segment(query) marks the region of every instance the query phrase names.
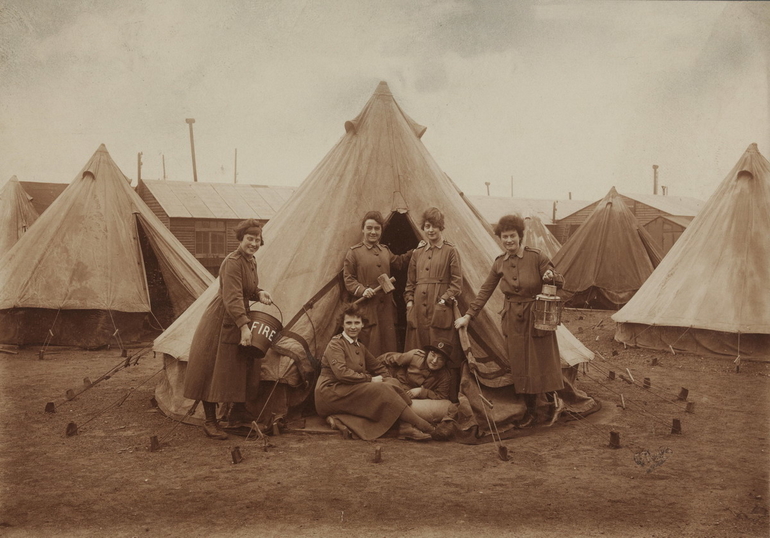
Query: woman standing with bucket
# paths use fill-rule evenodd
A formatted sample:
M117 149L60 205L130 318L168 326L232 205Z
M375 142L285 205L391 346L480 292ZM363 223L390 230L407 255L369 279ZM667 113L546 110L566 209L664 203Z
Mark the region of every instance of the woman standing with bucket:
M245 411L244 402L255 399L260 379L260 360L262 353L256 348L250 346L252 338L248 314L250 300L256 300L267 305L273 304L270 293L258 287L257 265L254 256L263 243L261 224L253 218L239 222L234 231L240 243L237 249L225 258L219 270L219 291L204 312L193 337L185 379L184 394L186 398L202 401L205 415L203 430L208 437L222 440L227 439L227 435L218 424L216 413L217 402L233 403L228 421L234 428Z

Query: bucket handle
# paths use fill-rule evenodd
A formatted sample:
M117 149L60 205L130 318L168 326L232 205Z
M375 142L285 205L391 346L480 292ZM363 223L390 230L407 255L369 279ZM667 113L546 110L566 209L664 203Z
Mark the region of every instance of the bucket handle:
M274 301L270 304L272 305L264 305L267 306L274 306L278 311L279 312L281 325L283 325L283 315L281 310L275 302ZM249 306L249 311L252 311L250 307ZM255 301L258 302L260 301Z

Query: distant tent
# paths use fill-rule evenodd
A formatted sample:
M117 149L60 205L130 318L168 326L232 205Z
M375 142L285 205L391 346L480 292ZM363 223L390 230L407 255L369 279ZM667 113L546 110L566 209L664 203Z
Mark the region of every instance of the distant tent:
M618 322L615 340L642 347L715 355L770 358L770 223L770 163L759 152L756 144L751 144L736 165L722 182L649 279L629 303L611 317Z
M565 276L564 292L568 295L567 306L616 309L629 301L661 261L661 255L651 236L638 222L613 186L586 220L562 247L553 260L557 270Z
M526 226L523 241L523 245L539 249L552 260L554 259L561 248L561 244L558 241L542 222L539 217L533 215L524 217Z
M461 256L464 279L460 308L464 310L485 279L495 257L501 253L501 248L469 207L454 184L441 170L420 141L425 129L404 113L394 99L386 83L381 82L359 115L345 124L346 133L324 158L264 229L265 244L257 253L260 285L269 290L284 316L283 336L268 353L262 363L275 372L287 371L279 365L281 361L292 361L305 376L288 389L283 382L280 397L285 402L302 400L312 389L314 368L337 328L335 319L347 297L341 276L344 255L349 248L361 240L360 220L366 211L379 210L387 220L382 240L398 254L418 245L420 217L424 210L432 206L439 207L446 215L445 238L456 245ZM155 341L154 350L165 354L167 376L156 389L156 398L163 411L179 417L193 402L180 400L180 386L193 334L205 308L217 290L213 286ZM511 384L498 365L505 363L504 343L500 328L500 318L504 297L498 289L471 327L474 355L488 366L485 384L500 386ZM560 327L559 334L562 356L569 365L588 360L593 356L566 328ZM394 297L399 303L400 323L404 323L403 303L397 292ZM275 373L262 379L287 381ZM265 410L263 416L287 410ZM270 393L275 386L261 392Z
M213 278L164 226L130 187L130 181L118 168L102 144L80 173L31 228L0 261L0 342L23 345L43 343L92 347L137 340L146 329L168 324L180 314L208 287Z
M38 214L31 202L31 197L24 191L16 176L12 176L0 190L0 258L4 255L22 236L38 217Z

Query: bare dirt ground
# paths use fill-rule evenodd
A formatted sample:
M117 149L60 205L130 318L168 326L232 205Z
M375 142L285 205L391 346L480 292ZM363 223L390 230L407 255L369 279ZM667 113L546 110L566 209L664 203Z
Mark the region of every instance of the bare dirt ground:
M590 348L602 354L579 379L579 386L601 401L603 409L584 420L565 421L505 441L511 460L501 461L493 444L419 443L387 438L372 442L343 440L336 435L285 434L270 438L270 447L238 437L222 442L208 440L196 427L181 425L171 432L161 452L149 452L150 435L166 435L175 424L150 405L161 362L151 354L68 402L65 390L81 388L84 377L97 378L121 360L119 350L90 351L62 350L39 361L37 348L21 349L17 355L0 353L2 432L0 451L0 536L150 536L333 536L714 537L767 536L769 532L768 504L770 363L744 362L738 374L732 361L625 348L612 340L614 325L607 312L568 311L567 326ZM627 375L627 367L637 384L607 379L609 369ZM696 412L685 413L686 403L675 399L684 386ZM621 449L608 448L610 431L619 432ZM238 445L244 458L240 464L232 464L231 448ZM64 436L69 421L80 426L77 436ZM674 418L681 420L681 435L670 433ZM382 448L382 463L371 463L376 446ZM56 402L56 414L43 412L48 401ZM651 389L642 388L644 377L650 378Z

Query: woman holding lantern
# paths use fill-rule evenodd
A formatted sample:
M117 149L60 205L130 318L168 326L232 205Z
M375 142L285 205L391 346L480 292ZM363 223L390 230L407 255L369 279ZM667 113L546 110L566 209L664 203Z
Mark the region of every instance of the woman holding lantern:
M501 240L506 252L495 259L489 275L465 314L456 320L454 325L458 329L466 327L481 310L499 284L505 296L505 303L502 315L502 331L506 341L508 359L513 377L514 390L524 398L527 412L517 426L522 428L532 426L536 419L536 403L538 395L544 393L552 408L550 423L555 421L561 411L561 402L555 392L563 388L559 349L555 332L535 328L533 310L536 296L541 293L543 284L563 285L563 277L555 272L551 260L539 251L522 245L525 227L525 221L518 215L506 215L501 218L495 228L495 233Z

